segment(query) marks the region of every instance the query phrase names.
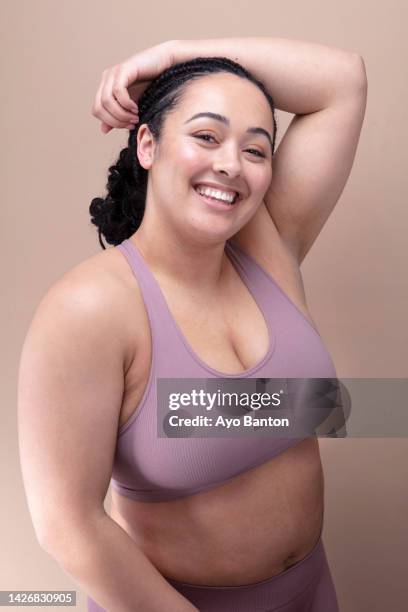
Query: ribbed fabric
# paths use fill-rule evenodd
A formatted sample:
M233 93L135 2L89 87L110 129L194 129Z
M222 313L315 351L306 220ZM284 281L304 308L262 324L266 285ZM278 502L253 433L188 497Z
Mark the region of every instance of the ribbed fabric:
M283 452L304 438L247 437L235 438L162 438L157 436L157 396L156 381L160 378L337 378L335 367L319 333L266 271L236 245L226 241L226 253L263 314L269 330L269 348L260 362L253 367L237 374L222 373L204 363L192 349L173 317L158 283L139 250L130 240L125 240L117 247L126 258L138 281L149 319L152 339L152 360L149 380L140 403L135 412L119 430L111 483L112 487L127 497L146 502L173 500L215 487Z

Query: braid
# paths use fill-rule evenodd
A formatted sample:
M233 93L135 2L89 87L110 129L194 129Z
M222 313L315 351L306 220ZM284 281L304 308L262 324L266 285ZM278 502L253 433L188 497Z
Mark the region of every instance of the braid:
M185 84L206 75L221 72L228 72L249 80L259 87L269 102L273 119L273 139L272 154L274 153L277 129L273 99L262 83L238 63L226 58L218 57L203 58L197 57L192 60L176 64L163 72L151 82L138 100L139 114L139 122L129 133L128 146L122 150L116 163L109 167L109 174L106 186L107 194L104 198L98 197L92 199L89 209L91 221L98 229L99 242L102 248L106 248L102 240L102 234L108 244L116 245L132 235L140 225L144 215L147 186L148 172L141 166L136 154L136 137L140 124L147 124L156 141L159 142L165 119L172 109L178 106L186 89Z

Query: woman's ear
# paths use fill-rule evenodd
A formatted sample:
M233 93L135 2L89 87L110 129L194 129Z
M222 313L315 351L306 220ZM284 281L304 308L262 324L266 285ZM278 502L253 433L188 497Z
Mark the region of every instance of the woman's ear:
M137 135L137 147L136 154L139 160L139 162L144 169L149 170L153 162L154 157L155 145L155 141L153 136L147 124L142 124L139 128Z

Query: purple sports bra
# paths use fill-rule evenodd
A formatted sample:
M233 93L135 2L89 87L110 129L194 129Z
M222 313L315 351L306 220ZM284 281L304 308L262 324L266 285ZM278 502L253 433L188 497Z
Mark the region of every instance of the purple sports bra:
M226 241L226 253L263 314L269 330L269 347L263 358L251 368L236 374L223 373L205 364L192 349L172 315L158 283L139 250L130 240L125 240L117 247L126 258L138 282L149 318L152 340L152 358L149 379L141 401L135 412L119 429L111 482L112 487L121 494L136 500L151 502L177 499L216 487L281 453L304 438L249 437L189 438L158 437L157 432L157 396L156 379L161 378L309 378L337 378L335 367L319 333L266 271L236 245Z

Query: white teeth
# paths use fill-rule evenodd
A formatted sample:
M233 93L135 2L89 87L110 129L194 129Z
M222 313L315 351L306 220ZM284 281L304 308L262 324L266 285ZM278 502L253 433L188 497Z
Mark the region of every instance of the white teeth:
M214 189L207 187L197 186L196 191L202 195L209 196L215 199L221 200L231 204L235 201L237 194L233 194Z

